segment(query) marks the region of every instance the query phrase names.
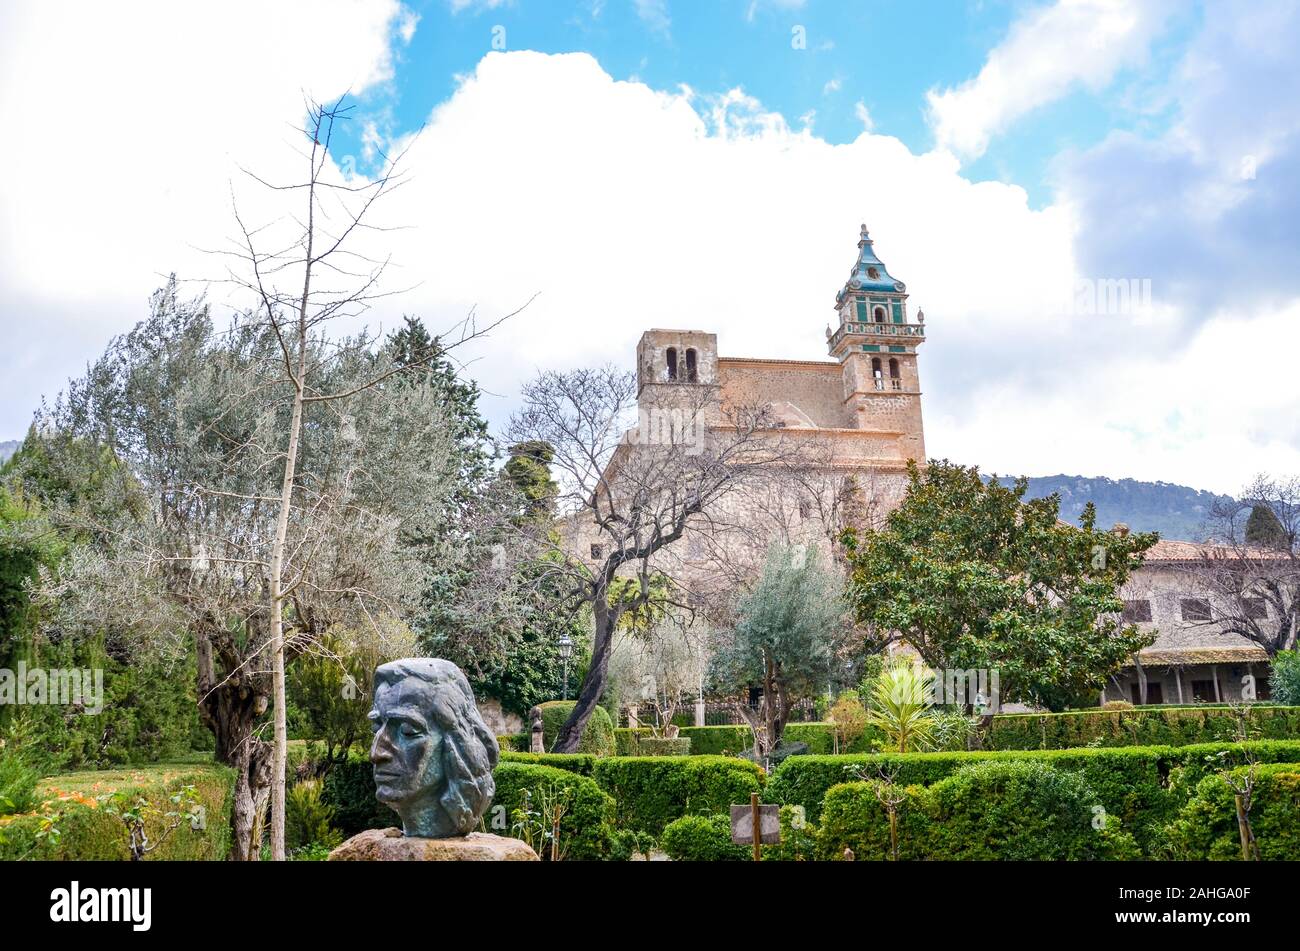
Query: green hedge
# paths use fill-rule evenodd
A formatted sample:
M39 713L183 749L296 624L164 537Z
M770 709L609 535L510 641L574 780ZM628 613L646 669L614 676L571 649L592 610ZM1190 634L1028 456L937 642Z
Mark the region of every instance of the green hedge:
M916 785L889 791L902 797L896 808L899 859L925 860L1087 860L1109 858L1121 850L1132 853L1131 839L1118 833L1114 821L1095 823L1097 794L1080 774L1058 769L1040 761L1022 759L974 762L928 788ZM832 787L826 794L818 843L819 858L839 860L848 846L857 860L888 859L891 846L887 808L881 803L881 782L856 782Z
M44 779L37 791L44 804L35 812L6 818L0 825L0 861L24 859L45 860L129 860L126 829L119 818L104 811L98 798L116 792L144 796L163 813L174 809L168 798L183 786L193 786L204 815L203 829L193 829L189 820L179 824L145 860L224 860L230 848L230 814L233 797L234 772L222 766L185 764L176 766L159 765L132 770L115 770L74 773ZM36 837L42 826L42 815L56 815L57 840ZM158 816L145 824L152 837L157 838L172 822Z
M592 779L567 770L529 763L506 762L499 764L494 773L496 792L485 821L488 831L503 835L513 835L515 831L510 828L515 810L519 808L526 789L536 802L540 790L571 790L566 813L561 817L560 838L565 860L603 860L611 857L618 846L613 821L614 802Z
M1121 711L1088 710L1038 714L1002 714L995 716L985 742L988 750L1067 749L1090 746L1180 746L1231 740L1236 719L1231 706L1198 704L1182 706L1143 707ZM738 755L752 748L750 728L740 725L681 728L680 736L690 738L692 755ZM1300 708L1260 704L1248 708L1254 739L1300 739ZM807 743L810 754L832 754L835 748L832 726L824 722L788 723L782 738L787 743ZM615 731L618 755L635 755L635 737L651 735L649 730L621 728ZM883 738L876 729L870 728L843 753L870 753Z
M1240 744L1206 744L1182 747L1141 747L1099 748L1052 751L1009 751L792 757L783 762L767 784L766 799L771 802L803 806L810 820L818 821L825 795L832 786L857 779L875 779L879 769L892 774L895 784L931 786L972 762L1021 760L1040 761L1081 775L1096 793L1098 802L1145 846L1165 823L1171 820L1202 776L1244 762L1244 750ZM1300 741L1258 741L1247 744L1263 762L1288 762L1300 758Z
M691 755L724 755L737 756L752 749L752 735L748 726L737 725L680 728L679 736L691 740ZM783 735L783 743L807 743L810 753L829 754L835 750L831 724L815 722L788 723ZM618 755L637 755L634 744L639 737L652 736L648 728L637 729L619 728L615 733ZM871 740L880 738L878 731L869 730L848 749L841 752L868 752L872 750Z
M765 774L756 764L730 757L708 756L683 757L610 757L596 760L592 776L616 802L615 822L621 828L657 835L672 821L685 815L707 815L728 813L730 805L749 802L751 793L762 790Z
M602 706L597 706L589 719L579 744L578 752L602 756L617 753L614 735L614 724L608 712ZM567 720L576 705L576 701L559 700L546 702L539 705L543 722L543 744L548 752L552 750L560 729Z
M593 754L539 754L508 752L501 752L500 762L512 762L546 766L566 770L584 776L591 776L597 759Z
M666 826L660 838L660 847L673 861L744 861L752 858L751 847L735 845L732 841L729 815L687 815L673 821Z
M333 809L332 823L347 838L367 829L395 827L401 824L395 811L375 800L376 789L373 777L373 767L365 753L354 748L345 762L334 764L324 778L321 800Z
M994 717L987 741L988 748L1002 750L1066 749L1087 746L1176 746L1229 741L1235 737L1236 716L1231 707L1199 705L1114 711L1089 710L1059 713L1001 715ZM1252 739L1300 739L1300 707L1261 705L1247 708Z
M1198 783L1194 795L1167 830L1167 849L1171 858L1187 860L1239 860L1242 855L1233 789L1221 774L1207 775ZM1262 860L1293 860L1300 855L1300 763L1262 765L1256 770L1250 815L1251 828ZM1247 767L1232 771L1232 779L1239 789L1246 775Z

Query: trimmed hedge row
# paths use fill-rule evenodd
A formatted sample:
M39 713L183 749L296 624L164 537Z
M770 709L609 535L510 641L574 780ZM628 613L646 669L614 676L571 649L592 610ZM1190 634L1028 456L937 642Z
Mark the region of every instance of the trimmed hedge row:
M1116 711L1082 711L1045 714L1007 714L994 717L987 741L988 748L1002 750L1065 749L1094 745L1108 747L1131 746L1177 746L1230 741L1235 737L1236 713L1228 706L1199 705L1170 708L1150 708ZM1300 739L1300 707L1268 706L1247 707L1246 716L1253 739Z
M752 857L751 847L735 845L732 841L729 815L686 815L666 825L659 842L661 848L673 861L745 861Z
M1241 850L1233 788L1221 774L1205 776L1197 785L1194 795L1168 829L1167 848L1171 858L1188 860L1240 860ZM1300 763L1262 765L1256 770L1249 821L1262 860L1293 860L1300 855ZM1240 767L1232 772L1231 781L1240 789L1248 770Z
M104 810L98 798L116 792L146 797L162 814L175 809L168 799L183 786L193 786L204 817L202 828L196 830L188 819L180 822L156 850L145 856L145 860L224 860L230 848L230 817L233 800L234 772L220 765L183 765L175 766L157 765L138 769L74 773L43 779L37 791L45 803L39 811L0 819L0 860L130 860L127 831L120 819ZM147 820L146 829L155 840L174 822L160 815ZM56 836L38 837L44 816L55 815Z
M888 791L895 801L898 859L929 860L1088 860L1135 856L1137 852L1131 836L1121 832L1114 821L1095 822L1097 795L1081 774L1057 769L1038 759L987 760L967 765L928 788L916 785ZM888 811L882 800L885 790L881 782L856 782L833 786L826 794L816 852L822 860L840 860L849 847L857 860L889 859L892 847Z
M568 790L566 809L560 824L560 841L565 860L603 860L611 857L618 847L618 837L613 825L614 801L594 780L574 772L549 766L511 761L500 763L494 773L496 793L485 822L490 832L502 835L513 835L514 815L528 791L536 804L542 791Z
M765 776L760 766L737 758L714 756L602 758L595 762L592 776L616 802L615 823L621 828L658 836L671 821L686 815L710 815L728 812L731 804L749 802L751 792L762 792Z
M857 779L876 779L883 771L898 785L932 786L968 764L990 761L1039 761L1083 776L1107 814L1118 818L1144 848L1158 835L1158 829L1172 819L1196 783L1209 773L1245 762L1242 744L1203 744L1183 747L1142 747L1098 748L1052 751L1010 751L791 757L781 764L767 784L766 799L771 802L803 806L810 821L820 819L823 800L831 787ZM1255 741L1248 744L1261 762L1289 762L1300 758L1300 741Z
M1091 710L1036 714L1001 714L994 717L984 745L991 750L1037 750L1068 749L1090 746L1179 746L1229 741L1234 737L1235 714L1230 706L1199 704L1184 706L1148 707L1119 711ZM683 727L679 736L691 738L691 755L738 755L752 748L750 728L742 725ZM1259 704L1248 708L1250 727L1258 739L1300 739L1300 708ZM787 743L806 743L811 754L826 755L835 751L832 725L824 722L788 723L782 738ZM633 744L638 736L650 736L650 730L621 728L614 731L618 755L636 755ZM883 734L870 726L844 753L870 753L883 741Z

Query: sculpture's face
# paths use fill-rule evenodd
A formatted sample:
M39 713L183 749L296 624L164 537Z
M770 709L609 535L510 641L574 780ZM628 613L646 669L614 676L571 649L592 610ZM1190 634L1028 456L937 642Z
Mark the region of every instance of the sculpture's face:
M376 798L400 813L438 799L445 785L443 766L443 734L431 715L434 687L416 678L407 678L398 683L382 685L377 689L369 716L374 734L370 755L377 789Z

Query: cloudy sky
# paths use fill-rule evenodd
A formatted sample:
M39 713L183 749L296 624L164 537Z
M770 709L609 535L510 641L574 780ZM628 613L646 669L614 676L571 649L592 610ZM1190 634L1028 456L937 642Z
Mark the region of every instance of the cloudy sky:
M351 91L357 111L331 151L340 175L373 175L379 153L406 144L410 182L384 211L395 287L415 286L369 313L370 326L389 328L407 311L443 328L473 307L485 319L538 299L471 356L492 419L507 417L523 379L541 368L627 363L643 328L682 327L716 330L723 355L822 359L833 300L853 260L859 222L867 222L880 255L928 317L921 364L928 452L1005 473L1129 476L1234 492L1257 471L1300 472L1300 7L1266 0L1097 0L942 2L793 0L428 0L420 2L99 3L7 3L0 7L0 123L6 142L0 197L0 440L22 436L35 408L144 314L149 293L173 271L218 303L232 303L203 252L233 235L232 193L251 216L276 214L239 167L286 179L295 173L304 95L325 99Z

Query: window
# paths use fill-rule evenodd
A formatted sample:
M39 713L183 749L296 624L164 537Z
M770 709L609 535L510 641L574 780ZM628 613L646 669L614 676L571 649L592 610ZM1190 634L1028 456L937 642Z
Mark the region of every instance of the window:
M1122 615L1122 620L1127 623L1151 622L1152 618L1151 602L1147 599L1138 599L1136 600L1125 600Z
M1183 598L1180 603L1182 621L1211 621L1211 612L1208 600L1196 598Z
M878 280L880 276L879 271L875 266L869 266L867 272L869 278L873 280Z
M687 382L693 383L698 382L697 371L697 363L696 350L693 348L688 348L685 352L686 378Z
M874 308L873 313L874 321L878 323L884 323L886 318L885 309L880 306Z
M1244 597L1241 600L1243 611L1247 618L1255 620L1262 620L1268 618L1267 602L1262 598Z
M1205 680L1193 680L1191 684L1193 697L1194 701L1211 702L1216 701L1215 684L1213 680Z
M603 558L603 545L597 544L591 544L590 549L590 555L593 560L599 560Z
M875 389L880 390L884 390L884 382L881 358L877 357L872 357L872 375Z
M667 375L668 381L676 381L677 377L677 352L675 348L671 347L666 350Z

